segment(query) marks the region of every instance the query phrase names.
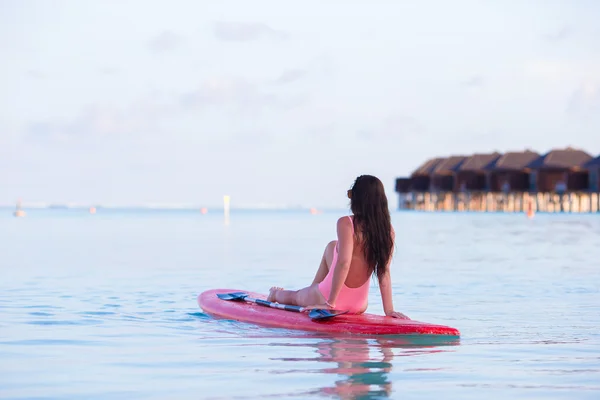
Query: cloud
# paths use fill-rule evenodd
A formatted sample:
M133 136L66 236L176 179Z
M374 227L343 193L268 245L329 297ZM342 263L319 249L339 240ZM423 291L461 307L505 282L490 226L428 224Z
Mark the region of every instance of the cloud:
M242 131L238 132L234 135L234 139L236 143L240 144L249 145L261 145L266 144L274 140L275 138L270 132L263 130L252 130L248 131Z
M532 78L554 84L563 84L571 86L577 85L578 82L596 82L599 76L598 71L600 71L600 59L596 58L592 58L588 60L530 60L523 65L525 77Z
M118 136L149 132L156 129L157 122L164 116L171 113L170 107L154 102L151 97L134 103L128 107L121 109L109 106L97 105L88 106L71 120L63 121L44 121L32 123L27 130L29 135L40 138L65 141L74 138L104 136Z
M366 140L383 139L410 139L421 136L425 132L423 125L415 118L409 116L399 115L393 115L385 118L377 127L368 129L362 129L357 132L359 138Z
M315 124L307 126L303 131L312 141L316 139L321 141L334 139L334 134L338 128L336 122L332 121L324 122L320 124Z
M568 26L565 26L561 28L561 29L554 32L550 33L544 35L544 39L550 42L555 43L562 41L572 36L573 32L572 28Z
M461 86L465 87L470 88L482 87L485 83L485 82L484 78L478 75L475 75L461 82Z
M569 74L570 68L565 62L540 60L534 60L526 63L524 68L527 75L535 78L539 78L550 81L557 81Z
M250 111L257 111L262 108L267 108L290 109L304 104L307 100L306 96L302 95L283 95L270 91L268 91L253 83L247 80L239 78L216 78L204 82L198 89L182 94L179 98L180 105L186 108L203 108L213 106L233 107L237 112Z
M180 96L180 103L184 106L194 107L208 105L222 104L232 102L245 103L258 96L258 90L256 86L245 79L235 78L213 78L202 83L198 89L185 93Z
M600 83L592 82L586 82L574 90L567 103L566 112L570 114L597 115L600 114Z
M30 78L33 79L37 79L39 80L47 78L47 75L44 73L38 70L32 69L26 71L26 75Z
M100 75L111 76L117 75L120 71L118 68L112 67L104 67L99 70Z
M161 53L171 51L178 47L182 41L182 37L175 33L171 31L165 31L152 38L149 43L149 46L152 51L156 53Z
M299 80L303 78L307 75L307 70L301 69L292 69L284 71L277 79L275 79L273 83L277 85L282 85L294 82Z
M76 138L95 137L112 137L141 135L160 132L161 123L167 119L183 115L183 114L219 111L225 113L226 118L248 115L256 116L259 112L277 111L278 113L299 108L308 103L309 99L306 94L296 94L280 93L266 89L266 85L259 85L245 79L221 77L208 80L199 85L197 89L185 93L161 97L157 94L151 94L125 107L121 108L98 104L87 106L71 119L65 120L48 120L33 122L27 129L27 133L31 137L63 141ZM256 127L256 132L244 132L244 137L250 137L255 143L257 138L265 138L265 133Z
M264 37L275 39L286 39L289 35L285 32L274 29L263 23L226 22L221 21L214 24L214 33L217 38L224 41L251 41L260 39Z

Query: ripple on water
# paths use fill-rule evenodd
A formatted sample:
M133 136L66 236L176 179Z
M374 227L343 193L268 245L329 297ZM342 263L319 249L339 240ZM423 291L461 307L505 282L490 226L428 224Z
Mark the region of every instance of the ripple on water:
M19 306L19 308L30 309L53 309L55 310L62 309L62 307L49 305L21 305L23 306Z
M112 311L86 311L82 312L79 312L80 315L85 315L100 316L117 315L117 313Z
M192 312L186 314L190 316L190 317L204 319L209 319L211 318L209 315L202 312Z
M105 342L99 341L82 340L72 339L28 339L24 340L2 341L0 343L1 345L18 346L95 346L107 344Z
M32 312L28 314L32 316L54 316L55 314L43 312Z
M77 326L96 325L103 324L104 321L97 319L86 318L75 321L67 320L44 320L26 321L25 323L29 325L46 326Z

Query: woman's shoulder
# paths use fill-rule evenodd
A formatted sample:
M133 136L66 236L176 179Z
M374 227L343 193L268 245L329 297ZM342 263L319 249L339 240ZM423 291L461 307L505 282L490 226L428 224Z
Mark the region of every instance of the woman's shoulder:
M353 216L351 215L343 215L345 216L340 216L337 220L337 225L340 226L340 224L349 226L352 225L353 225Z
M348 229L352 230L354 229L354 225L353 220L351 215L345 215L347 216L342 216L337 219L336 225L338 229Z

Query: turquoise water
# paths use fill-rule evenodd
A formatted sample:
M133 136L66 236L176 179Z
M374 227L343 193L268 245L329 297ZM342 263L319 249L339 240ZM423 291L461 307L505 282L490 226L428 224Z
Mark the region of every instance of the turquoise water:
M417 320L450 325L462 331L460 341L448 342L395 338L327 337L214 319L199 310L195 297L205 289L227 287L263 292L273 285L296 288L311 282L326 243L335 237L335 220L341 213L310 214L305 211L233 211L229 226L218 213L99 210L97 215L71 210L29 210L26 218L13 218L9 209L0 213L0 399L189 399L320 398L411 398L504 399L509 398L600 399L600 217L587 215L538 215L531 221L522 215L393 213L398 242L392 271L396 309ZM372 286L369 312L382 313L377 287Z

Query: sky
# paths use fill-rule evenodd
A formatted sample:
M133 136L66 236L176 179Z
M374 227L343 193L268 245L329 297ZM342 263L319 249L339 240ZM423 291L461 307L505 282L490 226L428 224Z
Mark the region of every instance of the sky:
M391 207L396 204L395 178L408 175L429 157L532 149L541 153L568 146L584 149L594 156L600 155L600 4L595 0L350 1L193 1L107 0L88 1L0 0L0 204L37 202L95 204L191 204L211 207L221 205L224 194L231 196L231 206L347 207L346 191L359 174L372 174L383 180Z

